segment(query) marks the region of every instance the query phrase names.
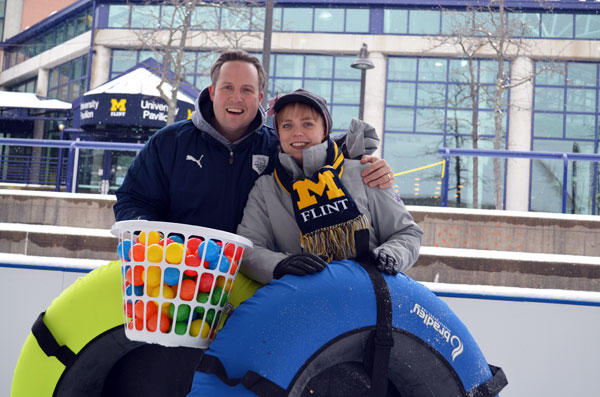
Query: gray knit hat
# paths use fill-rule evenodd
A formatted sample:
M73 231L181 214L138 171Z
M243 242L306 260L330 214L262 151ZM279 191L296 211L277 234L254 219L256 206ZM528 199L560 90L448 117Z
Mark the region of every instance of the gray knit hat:
M332 125L332 119L325 99L314 93L301 89L296 90L287 94L273 98L269 103L269 109L267 114L270 116L274 115L283 109L287 105L293 103L303 103L317 110L322 116L325 121L325 131L327 136L331 133Z

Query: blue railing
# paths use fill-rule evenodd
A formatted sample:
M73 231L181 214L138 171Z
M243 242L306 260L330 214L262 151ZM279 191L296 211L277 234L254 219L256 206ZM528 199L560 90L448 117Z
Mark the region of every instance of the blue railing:
M563 160L562 207L562 213L567 211L568 161L583 161L600 163L600 154L593 154L558 152L541 152L471 149L454 148L440 148L439 153L444 157L445 165L441 202L441 206L448 207L449 165L451 157L461 156L507 158L559 160ZM44 147L64 149L68 150L68 159L66 167L66 191L75 193L77 186L78 160L78 149L116 150L123 151L139 151L144 145L139 143L98 142L94 141L68 140L21 139L15 138L0 138L0 145L31 147ZM64 163L63 150L59 150L58 160L48 159L48 166L56 170L55 176L56 190L60 191L61 181L65 180L62 174L64 166L58 166ZM593 191L597 190L598 186L593 185ZM26 158L19 161L27 162ZM595 213L595 206L592 212Z
M441 206L448 206L449 161L451 157L463 156L480 157L508 158L535 159L551 159L563 161L562 206L562 213L566 213L567 209L568 161L577 161L600 162L600 154L568 153L570 152L546 152L495 150L472 149L454 148L441 148L438 152L443 155L445 162ZM593 191L596 191L597 186L594 186Z
M68 149L68 155L66 185L66 191L71 192L75 192L77 187L78 153L78 149L92 149L109 150L132 151L138 151L145 145L137 143L98 142L74 140L76 141L56 140L32 139L6 138L0 138L0 145L32 147L44 147L64 149ZM60 185L62 178L62 167L57 167L56 182L56 191L60 191ZM63 151L60 149L57 164L63 164Z

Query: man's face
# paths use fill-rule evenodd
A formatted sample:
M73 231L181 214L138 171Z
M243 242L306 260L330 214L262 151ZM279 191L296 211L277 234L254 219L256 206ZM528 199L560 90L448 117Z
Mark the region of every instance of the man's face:
M255 117L263 95L259 88L258 72L254 65L240 61L230 61L223 64L215 84L209 87L210 98L213 102L214 120L214 127L226 138L232 142L242 137Z

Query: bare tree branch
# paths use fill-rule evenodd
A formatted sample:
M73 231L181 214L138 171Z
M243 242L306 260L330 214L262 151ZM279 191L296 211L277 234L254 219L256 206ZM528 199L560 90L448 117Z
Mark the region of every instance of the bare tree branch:
M180 87L192 73L196 72L193 68L198 57L207 60L223 48L241 48L246 40L252 37L259 37L262 33L261 16L253 13L253 9L260 9L263 5L247 1L243 3L233 0L218 0L209 2L204 0L167 0L163 1L149 0L135 5L136 15L143 17L145 29L134 30L141 48L152 51L155 57L162 65L162 69L153 72L160 74L161 80L157 87L161 97L168 105L167 125L174 121L177 111L177 99ZM203 70L204 74L209 70Z

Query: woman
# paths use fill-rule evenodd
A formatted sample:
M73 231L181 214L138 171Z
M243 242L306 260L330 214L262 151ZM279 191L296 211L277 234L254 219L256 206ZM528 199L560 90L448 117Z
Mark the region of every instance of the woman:
M394 275L409 268L417 259L423 233L393 190L372 188L362 183L361 172L364 168L359 161L346 159L329 136L332 123L326 101L316 94L300 89L275 99L270 110L274 116L274 124L281 143L281 150L273 174L260 177L252 189L237 233L250 239L255 247L246 252L240 272L263 285L286 274L304 275L319 272L331 261L345 259L373 260L378 270ZM366 124L354 119L351 128L364 128Z

